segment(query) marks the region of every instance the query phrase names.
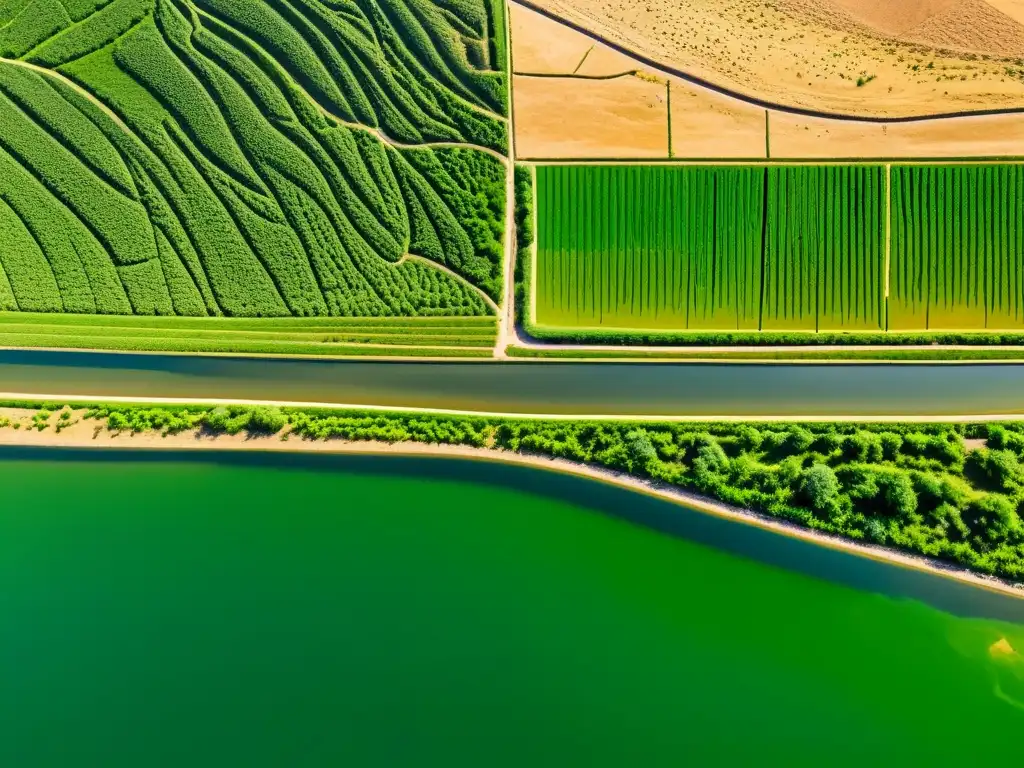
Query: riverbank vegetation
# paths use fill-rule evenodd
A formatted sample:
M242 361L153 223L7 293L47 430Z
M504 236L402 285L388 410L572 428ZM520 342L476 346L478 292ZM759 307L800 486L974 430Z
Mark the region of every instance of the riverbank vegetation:
M518 164L514 168L515 195L516 259L514 273L516 321L521 326L529 316L529 279L535 231L534 188L533 169L529 166Z
M828 362L832 361L901 362L985 362L994 363L1024 360L1024 347L991 349L982 347L969 349L940 347L920 349L887 348L881 349L862 349L851 347L837 349L808 347L797 350L773 350L768 348L751 351L742 349L702 351L698 350L648 349L641 347L620 348L616 349L523 347L509 345L505 351L510 358L561 360L634 360L684 362L773 362Z
M82 435L180 433L270 436L289 441L371 441L465 446L562 459L625 474L668 487L683 489L738 507L851 540L886 545L1011 580L1024 581L1024 422L991 424L912 423L900 424L813 423L666 423L475 417L319 409L227 406L197 407L101 405L69 407L63 404L6 403L3 429L80 430Z
M995 346L1024 346L1024 332L900 332L852 333L792 331L788 332L662 331L627 330L606 328L568 329L532 325L528 329L531 336L541 341L559 344L630 346L641 348L645 346L757 346L767 348L777 346L801 346L809 348L825 346L889 346L893 347L930 345L935 347L952 346L990 347Z

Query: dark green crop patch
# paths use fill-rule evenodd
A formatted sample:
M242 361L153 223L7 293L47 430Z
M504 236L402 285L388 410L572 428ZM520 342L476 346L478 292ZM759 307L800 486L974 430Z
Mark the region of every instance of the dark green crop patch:
M505 31L491 0L355 0L341 4L316 0L114 0L108 4L68 3L0 3L0 152L0 310L67 313L260 317L366 316L482 316L494 313L484 297L501 297L505 165L496 155L507 151Z

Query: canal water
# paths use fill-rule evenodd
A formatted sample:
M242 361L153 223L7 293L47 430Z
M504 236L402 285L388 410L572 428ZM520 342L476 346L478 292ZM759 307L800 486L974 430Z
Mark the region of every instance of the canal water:
M255 399L526 413L737 416L991 415L1024 413L1024 364L958 365L897 364L849 365L772 364L556 363L548 362L476 363L296 360L266 360L194 356L0 350L0 392L72 395Z

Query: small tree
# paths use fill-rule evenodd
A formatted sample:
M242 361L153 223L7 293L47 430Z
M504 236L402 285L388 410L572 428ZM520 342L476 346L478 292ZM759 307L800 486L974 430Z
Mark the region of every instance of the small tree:
M918 499L911 478L903 472L896 472L884 478L885 496L886 506L891 513L902 518L908 518L916 512L918 504Z
M962 515L963 521L973 534L990 543L1005 542L1012 534L1020 533L1021 521L1014 506L1007 497L997 494L987 494L972 501Z
M250 412L247 428L249 432L263 434L277 434L287 423L287 418L277 407L261 406L255 406Z
M801 427L794 427L788 434L785 443L786 450L794 454L801 454L809 450L814 441L814 435L806 429Z
M865 528L865 532L869 538L879 544L883 544L887 541L888 533L885 525L878 518L872 518L867 521Z
M829 466L820 463L816 463L803 472L800 488L802 493L815 510L823 512L831 510L834 506L840 492L840 485L835 473Z
M655 461L658 457L657 452L647 432L641 428L627 433L625 440L628 467L630 471L642 470L646 471L651 462Z

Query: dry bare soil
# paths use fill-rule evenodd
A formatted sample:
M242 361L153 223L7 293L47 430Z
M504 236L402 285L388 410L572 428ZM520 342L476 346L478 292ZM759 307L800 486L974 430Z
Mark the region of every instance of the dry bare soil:
M539 5L606 38L669 65L740 92L789 105L855 115L908 116L958 111L1024 106L1024 0L768 0L664 0L650 3L633 0L532 0Z
M627 56L527 8L511 4L514 71L515 126L518 154L526 159L668 158L668 112L671 116L672 156L687 159L764 159L770 149L772 159L996 157L1024 155L1024 114L962 117L893 124L802 117L773 109L767 117L764 109L652 69ZM876 80L858 87L855 82L850 86L861 95L871 96ZM903 9L906 21L886 20L891 26L919 19L907 9ZM1019 14L1024 18L1024 0L1004 0L1020 5ZM949 111L950 105L936 104L935 111ZM770 135L770 146L765 142L766 124ZM841 0L851 6L861 0Z

